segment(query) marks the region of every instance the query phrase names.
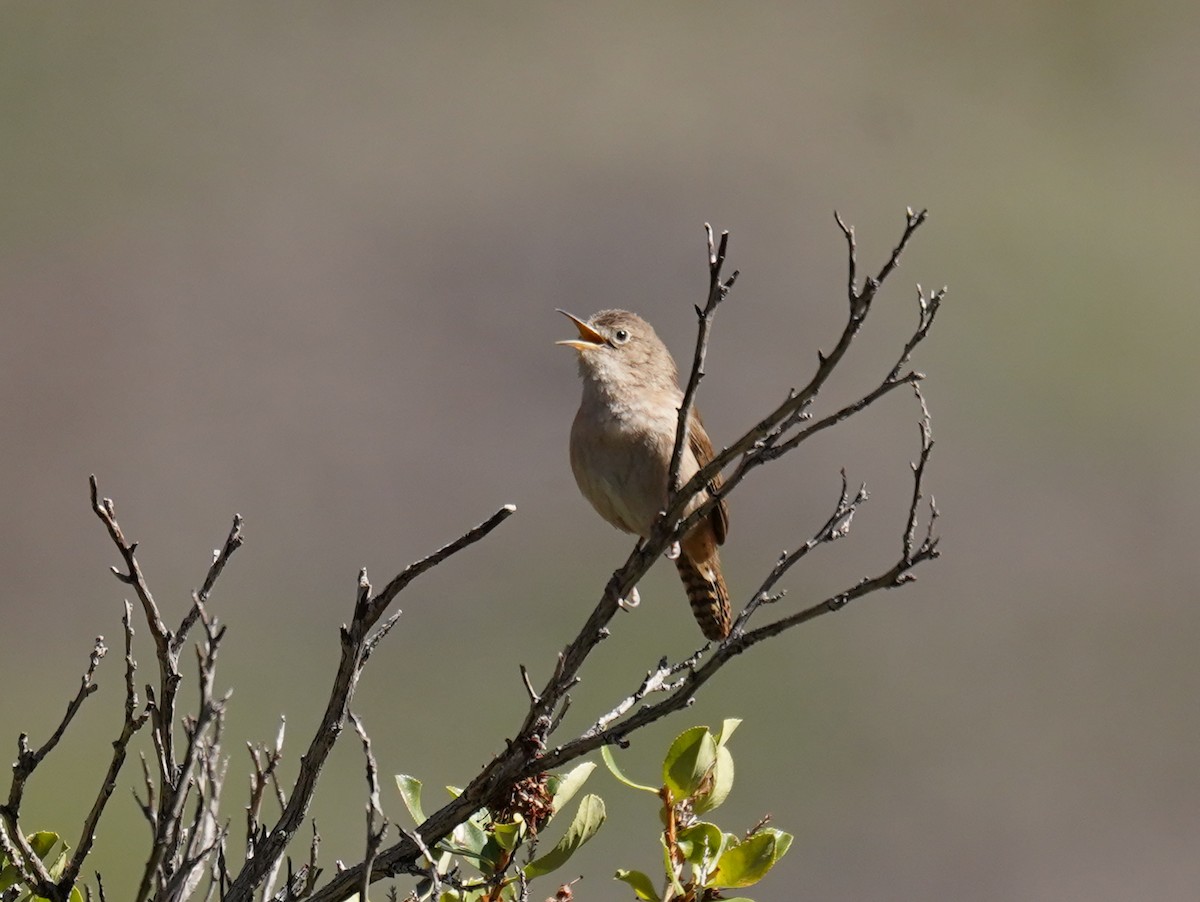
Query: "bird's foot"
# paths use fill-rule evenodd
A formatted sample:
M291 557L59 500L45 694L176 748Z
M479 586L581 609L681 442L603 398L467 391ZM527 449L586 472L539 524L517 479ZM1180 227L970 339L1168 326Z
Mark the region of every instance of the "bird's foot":
M673 561L678 559L681 553L680 543L676 541L669 546L665 552L666 558Z
M630 591L627 596L618 600L618 606L624 610L632 610L640 605L640 596L636 585Z

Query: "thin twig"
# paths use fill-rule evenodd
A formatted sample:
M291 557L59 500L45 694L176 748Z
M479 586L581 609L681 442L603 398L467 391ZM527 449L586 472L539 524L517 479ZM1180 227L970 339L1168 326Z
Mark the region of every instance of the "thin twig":
M342 652L324 715L300 762L300 768L283 812L259 845L253 858L246 861L226 893L225 902L251 902L255 890L274 863L278 862L306 816L322 769L349 715L349 708L364 664L366 649L371 646L371 631L391 602L412 580L458 552L481 540L515 512L515 506L508 503L486 520L428 556L410 565L373 597L364 570L360 575L353 619L340 630ZM337 876L339 881L354 869L348 869Z
M124 562L124 568L110 568L120 581L134 588L156 649L159 677L157 692L147 684L145 716L150 717L158 774L156 788L142 759L148 798L138 802L152 827L154 840L135 899L142 902L154 894L186 893L193 884L201 860L213 852L212 844L190 833L190 849L180 848L187 830L181 818L189 794L203 781L203 789L197 789L197 813L212 811L195 823L204 825L205 836L214 836L216 801L220 787L213 779L212 762L219 753L217 742L208 740L209 727L219 732L225 702L212 694L216 652L223 630L215 630L205 611L205 604L231 556L242 544L242 518L237 515L223 544L215 553L200 588L193 593L192 604L176 634L168 629L137 560L137 543L128 541L117 520L112 499L100 497L95 475L89 478L91 504ZM198 654L201 693L200 708L195 718L184 718L186 738L180 759L175 740L176 696L183 677L179 667L179 655L188 633L196 622L204 622L206 638ZM127 729L136 703L131 645L132 629L127 616L126 721ZM91 847L91 839L81 839L77 857ZM118 770L125 756L120 748L111 765ZM98 816L108 798L104 797L92 811ZM90 821L84 826L94 831L96 824ZM72 863L82 866L82 857Z
M838 501L832 514L815 534L806 542L791 552L784 552L737 619L730 634L740 634L758 607L772 599L771 590L786 573L817 546L834 541L848 534L854 516L859 506L868 499L865 483L861 485L858 491L852 498L849 493L845 470L841 474L841 489Z
M282 749L286 726L286 718L281 716L280 724L273 747L268 748L267 744L257 745L247 742L246 746L251 758L253 769L250 780L250 796L246 811L247 824L246 829L246 857L253 857L257 845L261 837L262 829L259 817L263 800L268 785L274 784L279 793L278 783L275 779L276 770L282 758Z
M77 693L69 702L65 714L50 737L36 750L29 747L27 733L19 734L17 760L12 766L13 775L7 800L0 808L0 847L26 884L40 896L55 900L63 898L73 883L77 870L77 866L64 890L61 882L55 880L28 841L20 824L20 811L27 781L41 763L55 748L87 698L96 692L99 687L94 678L100 662L106 655L108 650L102 637L97 636ZM90 847L90 837L85 837Z
M714 233L710 224L705 223L710 281L705 308L695 307L699 322L693 363L678 413L678 417L672 454L668 471L669 495L679 491L679 478L684 449L688 442L691 414L699 384L704 375L704 365L712 322L718 305L728 295L738 276L737 270L726 280L722 281L722 271L726 256L729 236L727 231L722 232L718 246L714 246Z
M530 678L528 670L524 664L519 664L519 671L521 675L523 683L531 703L536 704L540 697L534 688Z
M193 592L193 605L186 614L172 641L172 647L178 653L199 616L201 606L208 602L216 581L220 576L233 553L243 544L244 539L242 533L243 519L240 514L235 514L230 531L222 547L213 551L213 559L200 589Z
M903 538L903 558L909 560L936 545L935 528L939 514L934 498L930 497L930 516L925 537L919 548L916 543L916 531L919 517L918 508L923 496L923 486L925 470L934 445L932 434L931 420L927 404L919 385L914 385L914 393L921 407L922 415L919 425L921 440L921 449L918 461L911 465L914 473L913 490L908 519Z
M372 866L389 825L381 806L377 764L371 748L371 742L359 718L351 712L349 718L361 742L366 763L366 776L368 787L368 801L366 807L366 850L363 861L363 878L360 886L359 897L362 902L367 902Z
M597 720L583 735L587 736L601 733L613 722L617 720L635 705L639 703L652 693L659 692L670 692L682 685L681 681L667 681L672 677L684 670L693 668L710 646L706 645L684 661L669 665L667 658L662 658L655 669L648 671L638 689Z
M131 623L131 607L126 601L123 619L125 641L126 681L126 697L122 727L118 738L112 742L113 750L109 765L97 796L91 809L85 819L75 851L61 874L60 885L66 887L73 886L94 843L98 825L108 802L116 788L118 777L126 759L129 744L135 735L149 719L151 713L148 707L136 714L137 697L134 683L135 663L132 656L133 629Z
M926 214L909 211L903 236L876 278L869 278L860 291L855 288L857 268L853 231L837 218L847 240L849 259L849 315L841 335L829 355L819 353L817 371L805 387L791 391L782 403L699 470L671 498L648 538L638 542L622 567L615 571L575 639L566 646L544 688L529 694L530 704L516 737L467 786L462 793L419 826L419 834L431 843L441 840L470 815L499 797L518 781L569 762L605 743L618 743L635 730L689 704L696 690L730 660L758 643L871 592L900 585L912 578L910 569L936 555L936 539L931 530L924 546L886 571L816 605L753 630L735 633L698 666L687 670L677 688L660 701L637 708L607 728L550 749L545 742L565 694L578 680L579 670L597 644L605 638L619 599L624 598L665 550L711 510L757 463L743 462L720 489L686 517L681 515L722 469L738 457L754 455L782 441L786 429L800 421L859 333L881 283L893 272L911 236L924 221ZM807 437L854 414L903 384L915 384L921 377L915 373L888 377L874 392L810 427ZM371 880L407 869L419 853L409 837L380 852L370 873ZM332 902L353 891L365 877L361 865L346 869L313 895L314 902ZM697 356L689 386L699 382L707 340L703 311ZM925 322L904 353L908 355L929 331ZM673 458L681 456L685 432L678 428ZM724 256L723 249L710 251L710 270ZM688 404L681 405L680 424L687 422ZM788 437L792 449L800 443ZM923 478L923 466L914 478Z

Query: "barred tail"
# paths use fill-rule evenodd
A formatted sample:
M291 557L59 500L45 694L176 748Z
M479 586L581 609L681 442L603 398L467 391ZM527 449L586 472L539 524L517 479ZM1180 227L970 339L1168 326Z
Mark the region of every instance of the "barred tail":
M676 565L685 587L692 612L705 637L713 642L727 638L731 629L731 616L728 591L722 574L718 555L714 547L711 557L701 563L694 562L685 551L676 560Z

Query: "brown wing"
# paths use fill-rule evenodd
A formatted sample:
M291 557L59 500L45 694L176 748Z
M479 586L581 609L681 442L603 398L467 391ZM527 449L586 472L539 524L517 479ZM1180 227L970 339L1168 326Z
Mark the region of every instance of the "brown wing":
M691 414L688 433L689 437L689 447L701 468L714 458L714 450L698 411L693 407ZM727 534L729 521L727 505L723 499L711 512L710 521L717 544L723 544ZM723 478L719 473L709 482L709 490L715 492L723 484Z

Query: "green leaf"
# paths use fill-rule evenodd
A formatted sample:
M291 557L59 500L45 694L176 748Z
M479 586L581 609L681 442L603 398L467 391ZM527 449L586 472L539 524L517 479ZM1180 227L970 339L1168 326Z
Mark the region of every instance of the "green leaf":
M610 746L606 745L601 747L601 755L608 769L619 781L632 788L649 792L656 795L659 793L657 788L638 783L628 778L620 769L617 765Z
M395 780L405 805L416 824L421 825L426 819L421 803L421 793L422 785L421 781L409 775L401 774L395 776Z
M638 899L648 902L660 902L660 898L650 878L643 872L633 870L617 869L614 879L622 881L632 887Z
M768 827L741 843L727 847L718 860L717 870L710 878L707 885L716 888L750 886L760 881L789 848L793 838L790 834Z
M491 833L501 848L509 852L513 851L520 842L525 828L524 819L520 814L516 814L513 821L508 823L498 822L492 824Z
M686 861L705 870L710 870L722 851L725 839L720 829L712 823L699 822L679 831L677 838L677 844Z
M502 848L500 843L495 836L489 835L488 840L483 847L480 854L480 860L477 866L483 875L490 877L496 874L502 859L507 861L510 857Z
M60 839L59 834L52 831L39 831L26 837L26 840L30 845L35 854L44 861L49 852Z
M468 853L478 858L488 839L487 833L476 821L474 816L455 828L452 834L455 844L463 848Z
M741 718L725 718L722 723L722 728L717 737L718 745L723 747L726 744L733 733L742 722Z
M715 763L717 744L707 727L699 726L690 729L679 735L672 744L664 760L663 769L663 783L670 789L675 802L690 797L700 786Z
M19 878L19 871L15 865L5 865L0 871L0 892L9 888L15 884ZM0 862L7 861L7 858L1 858Z
M53 831L39 831L24 837L32 850L43 863L53 878L59 877L66 865L66 857L70 847L64 842L53 860L48 859L49 854L61 840L59 834ZM0 892L21 883L19 869L13 864L7 864L0 869ZM71 893L71 900L77 899L82 902L82 896L74 886ZM32 895L28 894L19 897L24 900L33 899ZM0 856L0 862L8 862L7 856Z
M550 872L562 866L578 849L595 835L606 818L606 812L603 800L595 794L587 794L581 801L573 819L565 834L550 852L538 858L525 867L524 871L527 878L537 877Z
M703 791L697 794L693 803L693 811L698 814L702 814L718 807L725 802L732 789L735 771L732 756L728 749L722 745L716 747L715 761L710 773L710 778L703 787Z
M596 766L594 762L583 762L565 775L553 777L548 782L548 788L552 795L552 808L554 813L558 813L575 795L590 776Z
M789 849L794 839L794 835L774 828L765 828L759 833L769 833L775 836L775 862L783 857Z
M663 853L664 872L670 881L671 887L675 895L682 896L685 892L683 887L679 880L675 865L672 859L671 851L666 844L665 837L660 837Z

